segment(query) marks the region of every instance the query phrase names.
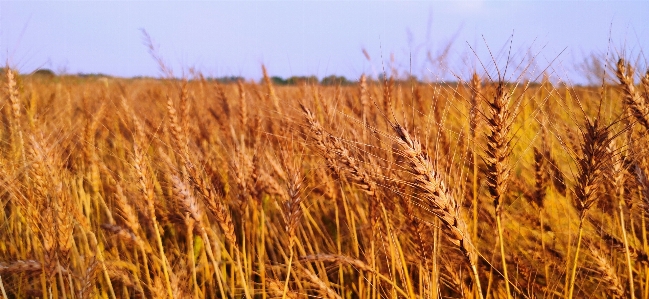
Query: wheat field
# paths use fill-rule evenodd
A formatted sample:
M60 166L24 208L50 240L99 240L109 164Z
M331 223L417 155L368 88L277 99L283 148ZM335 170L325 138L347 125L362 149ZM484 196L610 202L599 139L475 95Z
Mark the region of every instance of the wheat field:
M621 59L606 70L616 80L585 87L521 80L505 80L481 70L454 83L423 83L410 79L361 77L355 84L322 85L313 82L275 87L265 68L262 82L221 83L196 75L183 79L134 79L21 75L7 67L2 77L0 143L0 286L3 298L464 298L649 298L649 264L646 215L649 211L648 155L649 105L649 76Z

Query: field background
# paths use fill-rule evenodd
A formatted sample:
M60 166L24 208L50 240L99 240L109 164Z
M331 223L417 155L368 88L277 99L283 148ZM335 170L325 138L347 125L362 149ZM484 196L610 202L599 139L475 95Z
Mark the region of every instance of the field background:
M263 81L216 82L195 74L186 79L126 79L99 77L20 75L7 68L3 74L0 137L0 284L4 298L411 298L649 298L649 263L645 215L649 198L647 149L649 73L633 72L629 64L606 62L609 80L601 86L582 87L542 80L530 82L514 77L504 82L496 72L479 72L456 83L432 84L384 76L385 80L362 79L346 84L306 82L283 86L275 85L265 70Z

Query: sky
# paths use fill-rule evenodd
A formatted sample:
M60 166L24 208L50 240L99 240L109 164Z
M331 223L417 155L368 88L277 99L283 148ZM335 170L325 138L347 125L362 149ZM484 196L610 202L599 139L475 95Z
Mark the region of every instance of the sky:
M188 75L191 68L211 77L242 76L251 79L261 78L261 64L268 68L270 74L283 77L315 75L321 78L333 74L356 79L363 73L373 76L393 70L402 77L409 74L430 79L466 78L473 69L495 76L507 66L510 74L525 73L533 78L545 71L560 79L581 82L579 68L588 57L625 56L641 68L647 65L643 49L649 50L649 1L306 1L0 1L0 59L26 74L40 68L47 68L59 73L101 73L117 76L162 76L162 72L146 46L141 30L146 30L156 47L156 52L177 76Z

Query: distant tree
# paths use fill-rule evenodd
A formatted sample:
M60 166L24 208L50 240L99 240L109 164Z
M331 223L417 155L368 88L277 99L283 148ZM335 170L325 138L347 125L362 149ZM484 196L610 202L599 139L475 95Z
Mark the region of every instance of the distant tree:
M276 76L272 76L271 78L271 82L276 85L286 85L288 84L287 80L283 79L282 77Z
M315 76L293 76L287 79L287 84L292 85L293 85L314 84L319 82L318 78Z
M52 77L56 76L55 74L52 70L48 69L37 69L33 74L33 75L45 77Z
M77 76L81 78L111 78L112 76L106 74L100 73L78 73Z
M244 78L240 76L222 76L224 77L211 78L211 77L206 79L209 81L216 81L223 84L235 83L239 81L245 81L245 78Z
M321 84L326 86L335 85L348 85L353 83L346 78L347 77L341 76L331 75L326 77L321 80Z

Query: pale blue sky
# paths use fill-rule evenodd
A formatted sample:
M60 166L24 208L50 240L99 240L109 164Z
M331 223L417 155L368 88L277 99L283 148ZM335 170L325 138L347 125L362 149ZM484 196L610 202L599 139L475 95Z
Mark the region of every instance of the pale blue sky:
M591 53L606 54L610 35L612 52L626 48L627 55L644 60L642 50L649 51L649 1L380 1L247 1L243 2L211 1L52 1L42 2L1 0L0 5L0 58L26 73L40 67L71 73L103 73L121 76L160 76L160 71L143 44L140 29L145 28L159 46L160 53L177 75L191 66L210 76L238 75L254 79L261 77L260 64L265 64L272 75L287 77L294 75L342 75L355 79L363 73L376 74L381 72L381 53L385 62L393 56L397 69L408 72L411 53L413 74L422 77L449 76L450 71L463 75L478 64L468 44L476 47L479 59L489 59L483 36L501 64L505 61L507 42L513 32L513 52L518 59L538 52L536 74L556 58L552 72L563 77L574 77L573 66ZM449 69L439 69L425 60L427 51L437 56L454 37L454 43L448 57ZM366 48L372 60L368 62L362 52Z

